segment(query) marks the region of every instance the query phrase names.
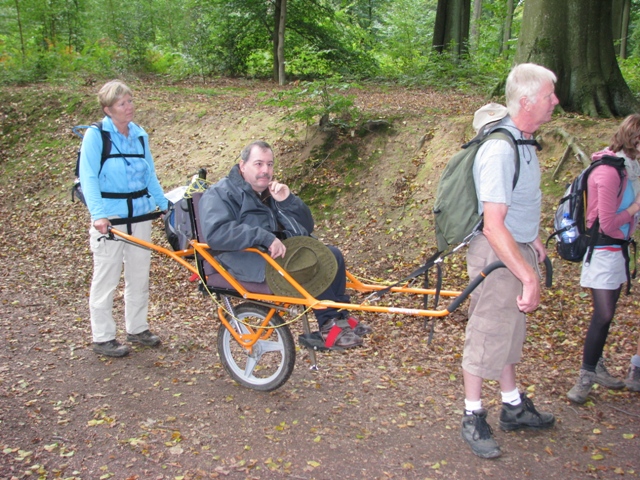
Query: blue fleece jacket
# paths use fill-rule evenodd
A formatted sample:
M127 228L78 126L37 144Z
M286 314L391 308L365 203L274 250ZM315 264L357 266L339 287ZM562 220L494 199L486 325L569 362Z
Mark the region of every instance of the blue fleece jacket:
M133 122L129 123L129 136L126 137L117 130L111 119L107 116L103 120L103 130L109 132L112 145L111 154L124 153L125 157L108 158L100 171L100 163L102 152L102 137L97 127L93 126L86 131L83 139L80 156L80 180L92 221L103 218L128 216L127 200L102 198L101 192L128 193L148 188L149 196L144 196L133 200L133 216L143 215L156 209L165 210L169 207L156 175L153 159L149 148L148 135L144 130ZM127 158L126 154L143 154L143 148L138 137L144 138L144 158Z

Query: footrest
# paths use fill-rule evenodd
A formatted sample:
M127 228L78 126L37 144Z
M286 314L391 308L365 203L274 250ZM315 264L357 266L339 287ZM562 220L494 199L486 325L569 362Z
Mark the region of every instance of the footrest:
M320 332L314 332L312 333L299 335L298 339L300 344L306 348L317 351L321 350L322 351L330 350L330 348L326 347L323 339Z

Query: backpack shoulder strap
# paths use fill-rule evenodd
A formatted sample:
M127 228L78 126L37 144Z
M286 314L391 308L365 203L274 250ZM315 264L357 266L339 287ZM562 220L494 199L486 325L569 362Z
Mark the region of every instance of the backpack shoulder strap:
M486 140L493 139L500 139L508 141L512 146L514 150L515 154L514 156L515 168L514 176L512 184L512 188L514 190L519 178L520 166L520 158L519 151L518 147L520 140L516 140L511 132L507 128L498 127L490 132L480 143L484 143Z
M103 128L103 121L91 123L93 127L94 125L99 131L101 135L102 141L102 150L99 170L98 175L100 174L105 163L108 158L110 158L111 144L111 140L109 132L105 131Z
M110 132L103 130L103 122L99 120L91 125L97 127L101 134L103 144L101 156L100 167L98 174L100 174L106 160L110 158L125 157L125 156L132 157L137 157L144 158L145 156L146 150L144 138L141 134L138 138L143 150L143 154L122 154L121 152L115 153L111 153L112 140L111 142Z
M591 171L597 167L603 165L611 166L617 169L620 179L620 184L618 193L618 197L622 193L622 189L623 181L627 174L626 171L625 162L624 158L606 155L595 161L587 168L588 173L585 175L583 188L586 192L587 186L587 178Z

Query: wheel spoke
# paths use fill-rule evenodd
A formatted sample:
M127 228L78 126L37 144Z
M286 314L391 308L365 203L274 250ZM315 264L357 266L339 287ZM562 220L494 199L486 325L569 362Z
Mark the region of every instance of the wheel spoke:
M244 370L244 374L246 378L250 378L253 377L253 371L256 366L259 362L261 355L257 358L248 355L246 359L246 364Z
M280 342L272 341L266 341L262 340L257 342L257 345L262 353L263 354L266 352L279 352L284 353L284 344Z

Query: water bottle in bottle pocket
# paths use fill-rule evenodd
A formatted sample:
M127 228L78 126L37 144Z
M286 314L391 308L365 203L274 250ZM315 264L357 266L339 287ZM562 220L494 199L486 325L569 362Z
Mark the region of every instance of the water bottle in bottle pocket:
M570 218L569 213L564 213L561 223L561 227L563 228L571 226L571 227L561 233L562 241L566 243L570 243L574 242L578 235L577 228L574 221Z

